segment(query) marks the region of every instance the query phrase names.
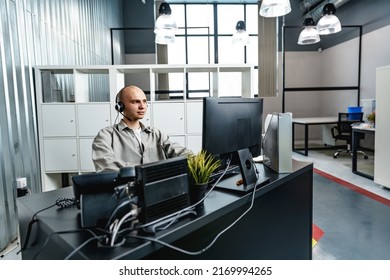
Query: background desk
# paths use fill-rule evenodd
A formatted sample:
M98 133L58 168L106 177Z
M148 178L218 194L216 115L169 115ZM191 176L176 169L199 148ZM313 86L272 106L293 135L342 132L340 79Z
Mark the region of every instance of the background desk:
M309 145L308 143L309 139L309 126L314 125L316 125L337 124L339 118L335 117L309 117L307 118L293 118L292 123L292 150L295 152L302 154L306 156L308 155ZM301 149L296 149L295 146L295 125L303 125L304 127L304 152L302 153Z
M93 242L74 255L74 259L112 259L119 256L123 259L218 259L312 259L312 205L313 167L311 163L293 161L294 172L289 174L277 174L262 165L258 167L260 172L270 176L271 182L257 190L253 207L241 220L223 234L212 247L201 255L192 256L172 250L154 242L139 240L129 237L124 245L114 248L100 248ZM151 236L187 250L197 251L202 249L212 241L215 236L240 216L250 205L252 193L245 194L214 190L204 202L204 207L197 217L188 218L175 224L168 229ZM38 259L63 259L71 252L91 236L87 233L55 234L60 231L79 230L78 211L75 207L60 210L55 207L41 212L37 216L39 221L33 225L33 229L28 248L22 252L23 259L32 259L37 252L42 248L38 255ZM18 209L22 246L24 245L28 225L34 213L53 204L58 197L73 197L73 191L71 187L18 198ZM50 236L49 242L43 247L44 241Z
M371 134L375 134L375 128L363 128L353 127L352 130L352 172L354 173L370 179L373 180L375 176L368 174L364 173L358 170L357 167L357 159L358 157L357 152L359 148L359 144L361 137L359 137L359 134L364 134L368 133Z

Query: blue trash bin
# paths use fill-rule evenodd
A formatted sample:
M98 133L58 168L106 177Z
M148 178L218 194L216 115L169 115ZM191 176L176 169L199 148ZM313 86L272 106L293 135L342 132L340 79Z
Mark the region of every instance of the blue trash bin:
M346 111L350 114L348 118L350 120L360 120L360 113L362 113L362 107L348 107L348 111Z

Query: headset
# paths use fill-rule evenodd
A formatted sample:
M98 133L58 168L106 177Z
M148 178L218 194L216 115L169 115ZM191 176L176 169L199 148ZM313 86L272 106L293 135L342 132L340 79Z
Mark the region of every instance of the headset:
M119 96L120 92L118 92L115 99L115 110L119 112L120 113L121 113L125 110L125 106L123 102L119 100Z

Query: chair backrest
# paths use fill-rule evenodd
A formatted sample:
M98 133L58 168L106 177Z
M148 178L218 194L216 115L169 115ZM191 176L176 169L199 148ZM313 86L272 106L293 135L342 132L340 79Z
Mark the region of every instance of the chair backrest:
M350 134L352 131L352 124L362 122L363 120L363 113L339 113L338 118L338 122L339 132L344 134L345 133Z

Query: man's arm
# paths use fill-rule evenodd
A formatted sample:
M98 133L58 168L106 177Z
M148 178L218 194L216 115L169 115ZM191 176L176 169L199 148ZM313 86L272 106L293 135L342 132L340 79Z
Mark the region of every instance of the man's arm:
M112 146L112 133L113 127L109 128L105 128L101 130L95 138L92 144L92 158L95 168L96 172L105 171L119 171L120 168L125 166L125 162L121 160L115 158L115 155Z
M193 151L185 147L184 147L177 143L173 142L170 141L169 136L164 133L160 131L161 135L161 141L163 149L164 150L167 157L170 158L182 156L187 156L193 154Z

